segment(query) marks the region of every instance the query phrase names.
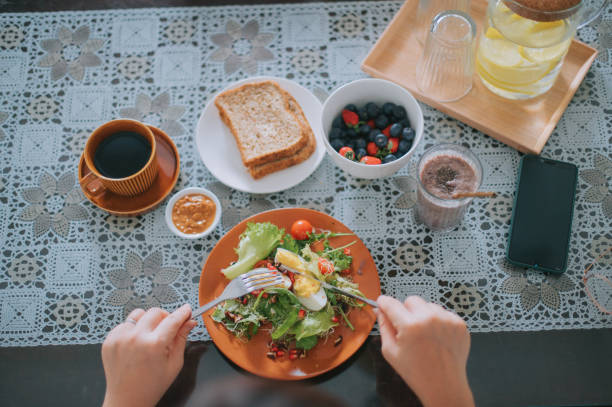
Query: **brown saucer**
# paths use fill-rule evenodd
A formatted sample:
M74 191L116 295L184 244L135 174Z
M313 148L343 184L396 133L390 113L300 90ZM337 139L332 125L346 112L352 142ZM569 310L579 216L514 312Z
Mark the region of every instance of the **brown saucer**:
M88 200L101 209L115 215L122 216L133 216L145 213L153 209L165 199L172 190L177 182L180 171L180 159L178 151L174 143L166 133L155 127L149 126L156 138L157 144L158 166L158 174L150 189L139 195L133 197L129 197L116 194L108 190L99 195L95 196L86 189L82 187L83 193ZM78 170L79 182L91 172L85 163L82 155L81 157Z

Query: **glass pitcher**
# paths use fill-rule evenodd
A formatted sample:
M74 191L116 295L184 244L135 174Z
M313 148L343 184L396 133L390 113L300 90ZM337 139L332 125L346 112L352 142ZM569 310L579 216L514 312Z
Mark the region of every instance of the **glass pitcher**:
M493 92L503 97L511 99L528 99L543 94L551 88L558 75L582 14L582 1L569 9L554 11L544 11L531 9L514 0L488 0L487 14L476 57L476 70L485 86Z

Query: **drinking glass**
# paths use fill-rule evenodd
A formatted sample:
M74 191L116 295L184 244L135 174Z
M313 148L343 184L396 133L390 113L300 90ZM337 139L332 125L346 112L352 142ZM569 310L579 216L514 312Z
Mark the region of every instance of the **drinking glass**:
M444 11L451 10L458 10L469 14L470 4L470 0L419 0L415 22L416 24L416 35L418 42L422 45L424 44L431 22L435 16Z
M439 231L447 231L452 229L461 222L468 207L473 198L453 199L442 198L435 195L426 189L422 178L426 164L434 160L447 157L459 158L470 166L474 172L475 180L475 192L479 189L482 183L483 175L482 166L478 157L468 149L459 145L453 144L441 144L430 148L426 151L420 159L417 165L417 200L415 210L415 220L419 223L423 223L432 230Z
M432 22L421 57L418 62L416 75L417 85L426 96L440 102L450 102L458 100L467 94L472 89L472 79L474 68L474 53L476 33L476 25L468 14L455 10L448 10L435 16Z

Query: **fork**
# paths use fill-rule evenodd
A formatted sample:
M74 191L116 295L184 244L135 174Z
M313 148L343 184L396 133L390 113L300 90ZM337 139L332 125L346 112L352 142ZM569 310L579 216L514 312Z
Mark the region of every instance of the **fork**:
M266 268L258 268L234 278L225 288L221 295L215 299L193 311L191 318L196 318L221 302L230 299L237 298L250 293L256 290L260 290L271 286L283 284L283 278L279 272L270 270Z

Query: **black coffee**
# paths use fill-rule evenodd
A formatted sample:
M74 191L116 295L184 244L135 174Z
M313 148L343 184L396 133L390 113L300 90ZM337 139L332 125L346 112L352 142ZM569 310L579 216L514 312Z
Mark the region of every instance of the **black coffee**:
M134 174L143 168L148 161L151 155L151 146L147 139L138 133L129 131L120 131L104 139L97 148L94 155L94 165L99 172L106 177L111 178L124 178Z

